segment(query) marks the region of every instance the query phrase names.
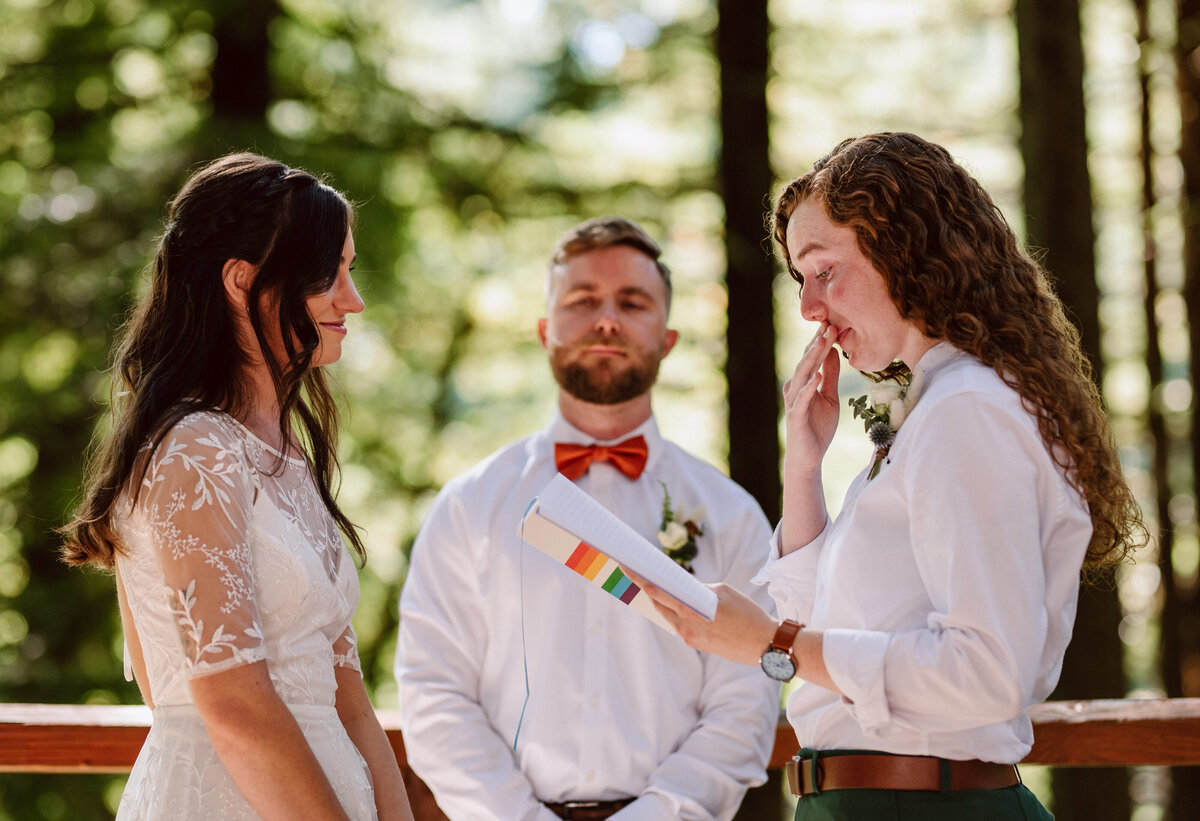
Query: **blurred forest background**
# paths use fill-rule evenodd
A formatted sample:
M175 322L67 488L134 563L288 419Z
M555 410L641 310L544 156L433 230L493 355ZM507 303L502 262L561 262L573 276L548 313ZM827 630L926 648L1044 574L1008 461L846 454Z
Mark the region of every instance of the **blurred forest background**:
M847 136L878 130L911 130L944 144L978 176L1058 281L1097 367L1128 471L1159 541L1122 570L1111 589L1086 592L1058 697L1200 696L1200 615L1192 399L1200 337L1187 321L1200 307L1199 0L103 0L1 0L0 26L0 702L139 704L137 689L122 678L121 640L111 578L60 566L53 532L77 498L82 454L107 405L109 341L144 279L168 198L197 164L232 150L253 149L324 175L359 204L357 278L368 308L354 323L335 374L347 406L341 498L370 547L357 623L367 682L380 708L397 706L391 669L398 598L410 543L441 484L506 442L546 423L555 389L534 335L546 257L558 234L583 218L616 212L638 220L662 241L677 282L672 319L682 341L665 363L655 407L667 433L753 490L772 519L779 515L777 391L812 331L800 320L795 289L772 257L763 220L770 194ZM1026 778L1061 819L1192 819L1200 817L1200 778L1194 770L1026 771ZM0 774L0 820L111 818L124 780L117 776ZM846 412L826 478L832 510L871 449ZM843 395L860 393L857 374L843 375Z

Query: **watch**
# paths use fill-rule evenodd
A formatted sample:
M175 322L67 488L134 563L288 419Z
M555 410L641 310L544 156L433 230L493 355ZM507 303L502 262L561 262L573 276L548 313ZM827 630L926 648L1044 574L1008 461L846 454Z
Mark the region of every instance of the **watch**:
M770 644L760 657L760 665L764 672L772 679L783 682L789 681L796 675L797 667L792 648L795 638L804 625L785 618L780 624Z

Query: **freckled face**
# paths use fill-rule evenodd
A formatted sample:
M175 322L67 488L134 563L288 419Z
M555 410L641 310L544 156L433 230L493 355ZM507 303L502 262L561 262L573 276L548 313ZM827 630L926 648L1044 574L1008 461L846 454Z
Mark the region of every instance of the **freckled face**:
M364 304L355 287L351 273L356 256L353 235L348 230L343 248L337 277L327 292L307 298L306 304L309 314L318 327L320 342L312 361L313 367L330 364L340 359L342 342L347 332L345 321L347 314L362 312Z
M934 343L913 323L902 318L888 293L884 279L861 250L854 230L848 226L835 224L828 216L821 200L810 196L798 204L789 217L786 233L787 247L793 267L804 277L801 293L801 312L804 319L835 328L837 344L848 357L851 366L862 371L882 371L898 358L911 368Z

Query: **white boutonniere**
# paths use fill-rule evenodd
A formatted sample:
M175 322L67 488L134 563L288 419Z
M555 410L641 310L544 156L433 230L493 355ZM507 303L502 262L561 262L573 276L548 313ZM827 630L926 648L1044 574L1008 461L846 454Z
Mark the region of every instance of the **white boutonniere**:
M874 383L869 387L867 394L848 400L855 418L863 418L867 435L875 449L875 459L867 478L872 479L877 475L884 460L887 456L898 432L919 395L921 375L914 377L909 374L900 377L898 382L889 381Z
M692 572L691 563L698 553L697 538L705 534L701 521L707 510L703 507L688 511L680 511L678 516L672 506L670 494L665 484L660 482L663 488L664 495L660 528L657 534L657 538L667 556L688 571Z

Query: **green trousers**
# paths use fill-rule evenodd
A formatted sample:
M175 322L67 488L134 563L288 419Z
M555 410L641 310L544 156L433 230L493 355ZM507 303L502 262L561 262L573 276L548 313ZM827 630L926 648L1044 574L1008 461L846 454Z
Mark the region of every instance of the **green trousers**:
M862 789L832 790L798 799L795 821L1052 821L1053 817L1024 785L1007 788L990 790L965 790L944 793L917 791Z
M869 789L848 789L824 791L798 798L795 821L1053 821L1053 817L1024 785L1018 784L1009 788L948 791L928 791ZM856 751L832 751L821 755L853 755ZM811 758L811 750L802 750L800 755Z

